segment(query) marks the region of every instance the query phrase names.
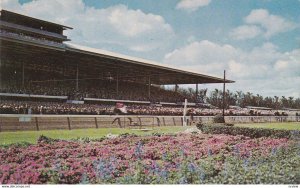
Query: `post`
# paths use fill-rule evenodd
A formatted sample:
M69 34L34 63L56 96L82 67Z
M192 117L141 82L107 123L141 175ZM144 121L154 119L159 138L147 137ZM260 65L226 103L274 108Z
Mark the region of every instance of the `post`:
M2 88L2 74L3 74L1 70L4 70L2 68L1 59L0 62L0 88ZM0 126L0 133L1 131L1 124Z
M177 92L178 88L178 84L175 84L175 92Z
M97 117L95 117L95 123L97 130L98 128L98 126Z
M154 122L155 118L153 116L152 121L152 130L154 127Z
M139 123L140 130L142 127L142 122L141 117L138 117Z
M151 92L151 79L149 75L148 80L148 96L150 102Z
M183 126L187 126L186 112L187 110L187 100L186 98L184 104L183 117Z
M35 117L36 129L38 132L39 130L38 119L39 118Z
M224 69L224 76L223 89L223 105L222 114L224 118L225 115L225 75L226 73Z
M161 126L161 123L159 117L156 117L158 126Z
M197 102L198 96L198 82L196 85L196 93L195 102Z
M116 88L116 93L118 98L119 90L119 77L117 72Z
M123 119L124 128L126 128L126 120L124 116Z
M67 116L68 125L68 129L71 130L70 118L68 117Z
M76 89L78 92L79 86L78 80L79 76L79 68L77 63L76 76Z

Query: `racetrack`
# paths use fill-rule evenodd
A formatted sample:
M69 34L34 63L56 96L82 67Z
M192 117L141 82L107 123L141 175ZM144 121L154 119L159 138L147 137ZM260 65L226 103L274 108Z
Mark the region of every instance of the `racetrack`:
M135 127L142 128L166 126L183 126L183 116L142 116L126 115L120 116L112 115L114 116L100 115L18 115L0 114L0 132L13 131L30 131L51 130L68 129L70 130L75 129L98 128L122 128ZM295 116L227 116L225 118L226 122L231 123L250 123L293 122L300 120L300 118ZM186 117L188 126L194 124L200 121L203 122L212 122L213 116L196 116L192 117Z

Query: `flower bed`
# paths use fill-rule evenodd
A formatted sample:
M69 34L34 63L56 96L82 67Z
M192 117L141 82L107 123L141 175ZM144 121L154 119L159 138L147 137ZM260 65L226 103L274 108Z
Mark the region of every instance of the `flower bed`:
M173 135L144 136L140 137L128 135L112 139L107 139L95 141L84 139L77 141L69 141L40 139L37 144L23 147L18 145L0 149L0 184L33 184L56 183L60 184L97 183L143 184L162 183L174 184L183 183L287 183L299 183L300 149L296 142L288 139L261 138L253 139L243 136L196 134L179 134Z
M300 137L300 131L298 130L271 129L261 128L238 127L233 126L233 124L227 124L223 125L217 124L207 124L199 123L196 125L198 129L202 131L202 133L209 134L219 134L238 135L242 135L247 136L252 138L269 137L278 138L299 139Z

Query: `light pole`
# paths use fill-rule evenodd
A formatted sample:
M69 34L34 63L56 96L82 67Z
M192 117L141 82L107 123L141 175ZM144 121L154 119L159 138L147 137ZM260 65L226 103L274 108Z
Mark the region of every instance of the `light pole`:
M225 78L226 72L224 69L224 75L223 88L223 103L222 108L223 106L222 113L224 120L225 118L224 119L225 113Z

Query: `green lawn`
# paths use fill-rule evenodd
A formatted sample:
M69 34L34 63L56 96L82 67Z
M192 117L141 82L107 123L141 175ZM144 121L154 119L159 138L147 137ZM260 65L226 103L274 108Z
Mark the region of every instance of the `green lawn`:
M64 139L69 139L81 137L100 138L110 133L115 134L130 133L134 133L138 135L145 135L155 133L174 133L185 130L187 127L181 127L168 126L164 127L156 127L150 131L142 131L129 129L111 128L87 129L62 130L35 131L30 131L8 132L0 132L0 145L5 145L7 144L23 142L36 143L37 138L42 135L53 138ZM263 123L241 124L235 124L235 126L245 127L262 128L272 128L279 129L296 130L300 130L300 122L292 122L290 123Z
M134 133L138 135L145 135L155 133L174 133L185 130L187 128L185 127L173 127L175 126L170 127L166 126L167 127L155 127L153 130L149 131L144 131L128 129L112 128L87 129L62 130L58 130L36 131L30 131L8 132L1 132L0 135L0 145L5 145L13 143L23 142L36 143L37 139L40 135L42 135L53 138L62 139L69 139L81 137L98 138L100 138L110 133L112 134L133 133Z
M250 124L252 123L246 124L235 124L235 126L245 127L258 128L271 128L278 129L295 130L300 130L300 122L289 122L285 123L254 123Z

